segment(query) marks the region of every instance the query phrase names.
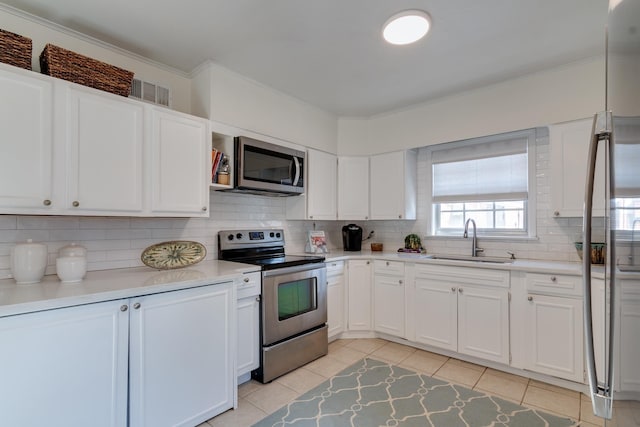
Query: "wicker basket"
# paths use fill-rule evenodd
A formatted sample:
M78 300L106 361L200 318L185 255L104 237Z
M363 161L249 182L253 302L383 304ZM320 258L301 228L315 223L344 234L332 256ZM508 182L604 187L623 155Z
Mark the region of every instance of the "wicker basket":
M31 70L32 52L32 39L0 29L0 62L6 63L15 66L26 69Z
M51 44L47 44L40 56L41 73L97 89L128 97L134 73L82 55Z

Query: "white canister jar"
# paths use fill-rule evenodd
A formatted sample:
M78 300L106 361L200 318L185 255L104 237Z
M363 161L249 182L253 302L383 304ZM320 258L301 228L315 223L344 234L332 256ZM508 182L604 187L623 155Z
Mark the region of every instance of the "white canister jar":
M29 238L26 243L19 243L12 247L10 259L11 271L14 278L18 284L38 283L44 275L47 264L47 257L48 253L46 245L41 243L35 243Z
M59 249L58 254L58 258L75 257L86 257L87 253L87 249L83 246L79 245L74 242Z

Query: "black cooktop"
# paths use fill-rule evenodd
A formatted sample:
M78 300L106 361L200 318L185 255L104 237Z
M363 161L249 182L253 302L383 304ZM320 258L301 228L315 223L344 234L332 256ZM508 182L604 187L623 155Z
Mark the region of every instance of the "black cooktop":
M284 256L254 259L238 259L233 261L248 263L254 265L258 265L262 267L262 270L269 270L294 266L324 262L325 258L320 256L308 256L282 255Z

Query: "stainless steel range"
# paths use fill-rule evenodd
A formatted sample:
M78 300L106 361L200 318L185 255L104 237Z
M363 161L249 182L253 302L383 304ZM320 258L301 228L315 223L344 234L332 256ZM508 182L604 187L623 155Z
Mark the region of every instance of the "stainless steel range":
M261 343L260 368L252 372L252 377L261 382L266 383L328 353L326 269L323 256L298 256L286 255L284 251L285 242L283 229L269 229L267 230L223 230L218 233L218 259L246 263L262 266L262 294L260 306L260 335Z

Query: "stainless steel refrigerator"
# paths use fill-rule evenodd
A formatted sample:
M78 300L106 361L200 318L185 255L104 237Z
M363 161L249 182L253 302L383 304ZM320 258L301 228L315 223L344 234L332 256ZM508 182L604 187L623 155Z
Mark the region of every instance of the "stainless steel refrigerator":
M589 150L583 221L583 245L584 321L587 373L594 414L605 419L606 426L640 426L640 0L610 0L606 33L606 99L603 111L595 114ZM604 267L592 268L589 252L594 234L606 236L606 262ZM606 200L593 200L594 181L605 180ZM604 218L592 219L593 206L603 206L606 213ZM598 171L596 157L604 158L605 169ZM602 293L597 290L593 283L602 283Z

